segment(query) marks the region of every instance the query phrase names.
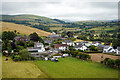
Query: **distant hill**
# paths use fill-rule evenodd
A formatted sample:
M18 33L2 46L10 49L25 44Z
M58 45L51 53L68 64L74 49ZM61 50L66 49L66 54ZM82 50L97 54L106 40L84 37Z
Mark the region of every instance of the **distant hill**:
M66 22L57 19L53 19L45 17L33 15L29 15L25 14L27 15L1 15L0 17L2 17L2 21L6 22L10 22L18 24L21 24L36 28L46 31L51 32L49 29L49 27L59 27L65 23Z
M77 28L75 27L82 29L87 28L91 28L89 29L99 27L103 27L110 26L108 27L112 28L110 27L115 28L113 27L118 25L118 22L116 21L91 21L93 20L85 21L80 21L72 22L68 22L61 20L57 19L53 19L41 16L34 15L30 15L26 14L27 15L1 15L0 17L2 17L2 21L5 22L10 22L18 24L21 24L35 28L49 32L53 32L53 31L49 29L52 27L56 27L63 28L61 27L70 28Z
M38 33L39 36L46 36L51 35L51 33L41 30L40 30L36 28L34 28L27 26L19 24L12 23L8 22L0 22L1 25L2 23L2 31L12 31L16 30L16 31L21 33L19 34L24 34L28 35L34 32Z

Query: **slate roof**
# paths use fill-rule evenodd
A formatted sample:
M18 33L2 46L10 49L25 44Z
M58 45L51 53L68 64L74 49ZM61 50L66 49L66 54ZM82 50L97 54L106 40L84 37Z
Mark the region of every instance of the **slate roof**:
M104 49L107 49L112 46L104 46Z
M72 47L74 48L78 48L84 46L80 44L79 45Z
M34 44L36 45L43 45L43 43L41 43L37 42L37 43Z
M97 43L101 44L102 43L98 41L94 41L93 43L92 41L92 44L96 44Z
M116 47L118 48L116 49L120 51L120 47Z

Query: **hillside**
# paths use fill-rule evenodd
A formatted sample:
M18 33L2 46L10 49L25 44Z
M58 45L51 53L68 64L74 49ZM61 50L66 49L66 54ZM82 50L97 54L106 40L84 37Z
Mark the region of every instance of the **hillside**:
M65 23L66 22L57 19L53 19L41 16L33 15L23 14L25 15L1 15L0 17L2 17L2 21L7 22L12 22L17 24L21 24L36 28L46 31L51 32L49 29L49 27L59 27Z
M0 25L2 23L2 31L11 31L18 30L16 31L21 33L19 34L27 34L28 35L34 32L38 33L39 36L47 36L51 34L51 33L41 30L40 30L36 28L34 28L27 26L19 24L11 23L7 22L0 22Z

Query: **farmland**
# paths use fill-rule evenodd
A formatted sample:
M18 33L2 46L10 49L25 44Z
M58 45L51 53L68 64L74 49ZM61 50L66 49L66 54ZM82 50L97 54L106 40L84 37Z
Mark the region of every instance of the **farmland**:
M40 69L41 69L47 74L51 77L54 78L117 78L118 76L118 71L115 69L109 68L103 65L98 63L94 63L90 61L84 61L74 58L69 57L65 58L61 58L60 57L59 62L43 61L35 61L36 65L38 65Z
M3 62L2 67L2 77L5 78L46 78L47 76L35 65L34 64L32 61L28 61L16 62L12 61L12 59L8 57L7 56L8 60L9 61L5 61L6 57L2 57L2 62L3 60L2 64Z
M16 31L21 33L19 34L24 34L28 35L34 32L38 33L39 36L47 36L51 34L51 33L37 29L38 28L33 28L31 27L18 24L5 22L2 22L2 31L12 31L16 30Z

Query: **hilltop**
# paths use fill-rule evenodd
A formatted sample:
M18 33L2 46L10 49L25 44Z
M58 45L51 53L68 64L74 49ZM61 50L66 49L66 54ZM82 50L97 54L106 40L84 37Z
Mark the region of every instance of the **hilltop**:
M35 28L34 28L27 26L19 24L12 23L6 22L0 22L1 25L2 23L2 31L11 31L18 30L16 31L21 33L19 34L24 34L28 35L34 32L38 33L39 36L47 36L51 34L51 33L45 31Z

